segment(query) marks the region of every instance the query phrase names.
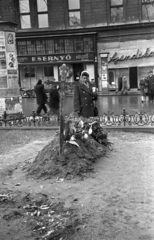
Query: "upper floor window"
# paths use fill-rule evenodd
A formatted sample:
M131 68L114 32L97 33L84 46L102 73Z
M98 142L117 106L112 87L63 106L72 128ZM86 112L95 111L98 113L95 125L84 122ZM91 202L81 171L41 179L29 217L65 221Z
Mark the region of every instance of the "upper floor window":
M143 20L147 20L151 21L149 20L154 20L154 0L142 0L142 18Z
M47 39L33 40L29 40L17 41L17 52L19 56L31 55L50 54L55 54L72 53L89 52L93 52L94 50L94 44L93 37L89 36L81 37L77 36L79 37L61 38Z
M31 24L30 13L30 9L29 0L19 0L19 4L20 18L21 27L22 29L26 29L31 28Z
M80 0L68 0L68 4L69 18L69 25L72 26L79 25L81 23L80 10Z
M38 22L38 27L41 28L45 28L49 26L48 21L48 11L47 0L37 0L37 6Z
M111 18L111 23L118 23L123 22L123 0L111 0L110 4Z

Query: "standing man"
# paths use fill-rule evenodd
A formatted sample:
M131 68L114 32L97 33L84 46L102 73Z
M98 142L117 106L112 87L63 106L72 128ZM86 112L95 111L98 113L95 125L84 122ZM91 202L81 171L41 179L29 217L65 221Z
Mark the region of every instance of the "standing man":
M57 85L52 84L50 89L49 92L49 102L50 112L53 114L57 114L55 115L59 116L59 110L60 98L59 93L57 87Z
M128 85L127 81L126 76L123 76L122 81L122 85L121 94L127 95L128 93Z
M154 97L154 77L153 72L151 69L148 73L148 77L147 77L149 89L148 95L149 93L149 102L152 101L153 103Z
M117 94L119 90L121 93L122 87L122 83L123 75L121 75L118 79L118 90L117 88L116 93Z
M42 83L42 79L39 79L37 83L34 87L34 90L36 94L37 105L38 105L36 112L38 116L39 116L43 108L45 114L46 112L47 114L47 108L45 104L47 103L47 98L48 98L46 94L44 89L44 85Z
M95 89L91 88L93 87L89 80L89 74L87 71L83 71L81 74L81 78L79 86L75 86L74 91L74 112L78 113L79 116L82 116L86 118L90 117L94 117L95 115L94 109L95 109L94 101L98 100L97 99L97 94L95 90Z

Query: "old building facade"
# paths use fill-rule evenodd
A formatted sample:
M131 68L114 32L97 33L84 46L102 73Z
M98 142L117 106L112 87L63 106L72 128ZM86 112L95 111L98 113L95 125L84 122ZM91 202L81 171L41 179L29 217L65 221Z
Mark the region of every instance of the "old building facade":
M90 79L94 78L100 91L106 92L109 88L113 89L117 87L118 77L122 74L126 75L130 89L137 89L141 75L146 75L149 69L154 69L154 28L153 24L154 20L154 0L148 0L75 0L0 0L0 14L1 20L14 22L18 24L16 34L16 42L18 58L19 72L19 79L20 85L26 88L32 88L39 77L46 79L59 79L59 67L62 63L66 63L69 67L69 81L76 81L81 71L87 69L90 73Z

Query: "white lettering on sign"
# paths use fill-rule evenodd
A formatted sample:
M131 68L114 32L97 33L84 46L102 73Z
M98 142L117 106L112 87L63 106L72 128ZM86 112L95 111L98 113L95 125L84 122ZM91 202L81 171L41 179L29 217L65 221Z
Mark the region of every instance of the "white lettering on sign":
M32 57L32 62L35 61L36 61L36 57Z
M88 59L88 54L85 54L83 55L80 54L76 56L76 59Z
M31 58L32 62L47 62L45 61L51 62L66 61L70 61L72 57L70 56L72 55L60 55L58 56L41 56L33 57Z

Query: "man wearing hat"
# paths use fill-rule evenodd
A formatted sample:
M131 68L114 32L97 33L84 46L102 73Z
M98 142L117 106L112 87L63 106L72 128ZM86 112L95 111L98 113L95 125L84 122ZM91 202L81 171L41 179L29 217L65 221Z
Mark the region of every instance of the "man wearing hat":
M43 82L42 84L42 79L39 79L37 83L34 87L34 90L36 94L36 99L38 106L36 111L37 115L41 115L40 114L43 108L45 114L47 112L47 108L45 104L46 104L48 96L47 98L47 96L45 92Z
M148 73L148 77L147 77L149 88L148 95L149 93L149 102L152 101L153 103L154 97L154 77L153 72L151 69Z

